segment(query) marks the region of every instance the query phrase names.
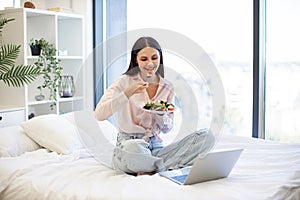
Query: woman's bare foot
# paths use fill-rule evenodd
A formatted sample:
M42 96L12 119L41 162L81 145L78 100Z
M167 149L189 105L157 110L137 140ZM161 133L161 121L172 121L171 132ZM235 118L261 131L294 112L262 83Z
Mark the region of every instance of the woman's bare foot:
M151 172L139 172L138 171L137 176L146 175L153 175L157 172L153 171Z

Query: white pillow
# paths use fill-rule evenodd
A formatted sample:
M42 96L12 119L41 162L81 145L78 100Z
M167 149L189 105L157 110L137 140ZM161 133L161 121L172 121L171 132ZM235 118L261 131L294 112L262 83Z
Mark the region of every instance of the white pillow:
M77 122L78 123L75 119L75 115L77 115L76 119L80 121L83 115L87 121L89 121L84 123L89 123L92 125L91 119L92 120L94 120L98 125L101 130L101 131L106 138L107 139L113 144L115 144L118 132L118 129L110 122L107 120L99 121L98 122L94 116L94 112L90 111L74 111L76 112L71 112L61 115L63 117L76 126Z
M80 141L78 134L77 129L72 123L65 119L61 116L54 114L49 114L47 115L43 115L35 117L28 121L21 123L22 128L23 128L27 135L40 145L50 150L50 151L54 151L61 154L69 154L75 151L75 150L83 148L83 146Z
M28 151L32 151L36 150L40 148L41 147L30 138L28 137L20 126L11 126L9 127L0 128L0 157L9 157L18 156Z
M98 124L102 132L107 139L114 145L116 144L117 137L118 133L118 129L111 123L107 120L103 120L105 121L98 121Z

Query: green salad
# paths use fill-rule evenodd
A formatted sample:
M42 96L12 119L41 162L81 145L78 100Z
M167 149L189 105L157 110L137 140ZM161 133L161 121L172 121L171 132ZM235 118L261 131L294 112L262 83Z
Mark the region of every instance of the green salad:
M173 104L166 101L160 100L162 101L156 102L150 102L144 103L146 104L142 107L145 109L149 110L164 111L171 111L175 109L175 106Z

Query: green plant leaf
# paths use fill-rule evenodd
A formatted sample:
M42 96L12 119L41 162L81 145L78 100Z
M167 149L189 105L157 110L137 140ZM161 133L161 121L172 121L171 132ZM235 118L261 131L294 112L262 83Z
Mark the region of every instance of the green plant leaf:
M38 67L29 65L24 66L24 65L15 66L15 61L19 55L20 51L21 45L8 44L6 45L1 46L0 51L0 81L2 80L3 82L9 86L19 87L24 85L25 83L28 84L35 80L36 76L40 75L40 70ZM14 19L10 19L2 18L3 14L1 12L0 15L0 36L1 36L4 25L11 21L15 20Z
M49 43L45 39L41 39L36 41L42 43L41 46L42 51L37 60L38 61L33 64L41 69L41 72L43 76L43 82L40 86L40 87L49 89L49 100L53 100L53 101L50 105L51 111L54 107L57 99L57 90L59 81L61 77L61 74L63 69L60 65L60 60L56 58L56 54L57 50L56 50L54 45Z
M18 87L20 87L24 85L25 83L28 84L34 81L37 76L40 75L40 69L34 66L28 65L30 66L26 66L21 65L17 66L14 66L5 73L1 74L0 75L0 80L4 80L2 81L9 86Z
M0 20L0 33L2 33L2 28L3 30L4 25L11 21L15 20L14 19L10 19L2 18ZM0 14L0 16L1 18L3 14Z
M11 66L12 68L15 64L15 61L18 56L20 52L20 49L21 45L17 45L9 44L10 45L5 45L1 46L0 55L0 72L4 73L8 71Z

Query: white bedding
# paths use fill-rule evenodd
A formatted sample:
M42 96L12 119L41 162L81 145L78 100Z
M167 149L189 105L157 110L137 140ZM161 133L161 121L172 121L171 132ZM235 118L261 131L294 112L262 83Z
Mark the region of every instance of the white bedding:
M223 199L249 199L253 200L268 199L300 199L300 144L284 144L269 142L263 140L227 135L223 135L215 148L244 148L243 152L232 172L228 178L186 186L181 186L156 174L152 176L147 175L135 177L108 168L102 165L83 151L79 152L75 152L70 155L59 155L44 149L40 149L32 152L28 152L18 157L9 157L0 159L0 199L64 199L152 199Z

